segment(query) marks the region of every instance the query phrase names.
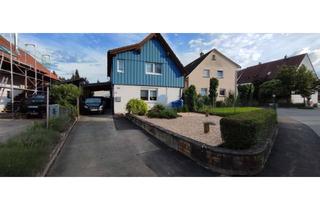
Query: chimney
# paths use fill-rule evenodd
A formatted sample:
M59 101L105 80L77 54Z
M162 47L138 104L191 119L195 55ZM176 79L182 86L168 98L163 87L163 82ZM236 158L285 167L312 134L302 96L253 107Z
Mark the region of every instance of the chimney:
M284 59L287 59L287 55L286 56L285 54Z
M202 52L200 52L200 57L204 55L204 53Z

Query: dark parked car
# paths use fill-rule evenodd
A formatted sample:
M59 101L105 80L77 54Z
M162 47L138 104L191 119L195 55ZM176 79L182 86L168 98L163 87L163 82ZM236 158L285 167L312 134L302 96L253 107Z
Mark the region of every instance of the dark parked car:
M87 97L84 102L83 109L85 112L86 113L104 113L106 108L106 102L104 97Z
M29 98L28 98L26 103L27 113L27 117L34 116L41 117L45 116L46 112L46 96L44 95L34 95Z

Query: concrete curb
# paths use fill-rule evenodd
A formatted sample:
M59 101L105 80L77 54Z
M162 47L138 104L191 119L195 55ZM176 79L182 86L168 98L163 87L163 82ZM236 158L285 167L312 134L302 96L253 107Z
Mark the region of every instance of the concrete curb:
M67 131L62 134L60 139L61 141L54 149L50 155L50 160L47 164L45 168L41 174L40 177L44 177L47 176L48 173L54 163L61 151L66 142L67 139L73 128L78 121L78 118L76 118L73 123L69 128Z

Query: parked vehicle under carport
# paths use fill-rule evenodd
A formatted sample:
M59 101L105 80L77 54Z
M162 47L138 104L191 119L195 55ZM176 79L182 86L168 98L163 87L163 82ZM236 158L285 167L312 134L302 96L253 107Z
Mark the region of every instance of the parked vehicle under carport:
M89 97L84 100L83 109L85 113L99 113L101 114L105 112L106 106L106 101L104 97Z

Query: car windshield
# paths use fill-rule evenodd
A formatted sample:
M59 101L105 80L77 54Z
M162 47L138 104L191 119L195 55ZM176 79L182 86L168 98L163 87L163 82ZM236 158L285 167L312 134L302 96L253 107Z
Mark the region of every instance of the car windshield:
M87 98L85 101L86 104L94 104L101 103L101 99L99 98Z

